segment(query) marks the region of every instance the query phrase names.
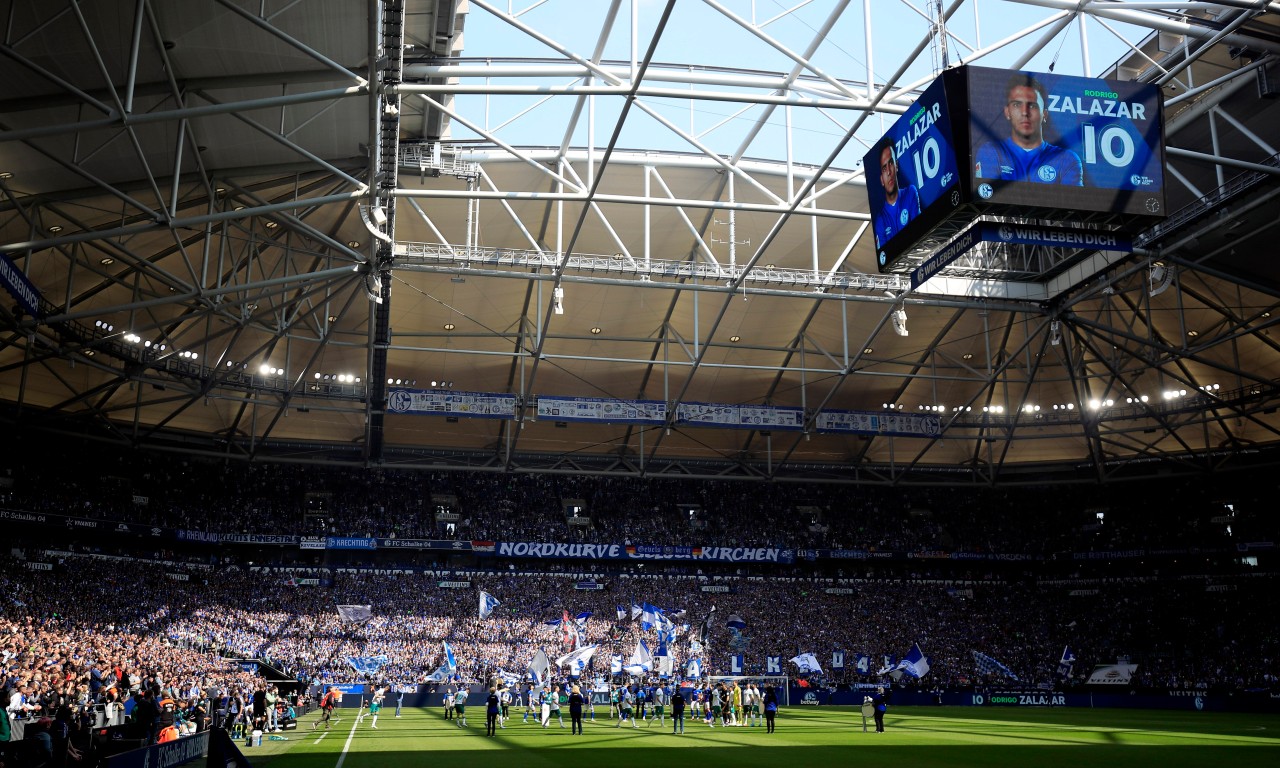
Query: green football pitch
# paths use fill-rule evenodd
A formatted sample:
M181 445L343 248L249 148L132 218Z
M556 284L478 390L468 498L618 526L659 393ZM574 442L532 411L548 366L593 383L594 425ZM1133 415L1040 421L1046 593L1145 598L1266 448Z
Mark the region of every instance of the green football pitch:
M241 747L251 764L273 768L418 768L427 763L459 768L503 764L531 768L567 765L649 768L692 761L700 768L762 766L775 768L836 767L849 762L869 762L881 766L959 766L976 768L1080 766L1175 768L1179 766L1243 768L1280 764L1280 716L1164 711L1055 709L895 708L886 719L886 733L862 732L862 718L853 708L788 708L778 713L776 733L749 727L713 728L689 719L684 735L673 735L668 727L615 728L616 721L603 718L587 723L583 735L574 735L554 722L547 730L514 716L494 739L484 736L484 712L476 712L465 731L443 718L440 710L407 709L399 720L389 709L373 730L369 717L359 723L349 711L328 731L310 731L315 715L307 716L285 741L263 741L260 747Z

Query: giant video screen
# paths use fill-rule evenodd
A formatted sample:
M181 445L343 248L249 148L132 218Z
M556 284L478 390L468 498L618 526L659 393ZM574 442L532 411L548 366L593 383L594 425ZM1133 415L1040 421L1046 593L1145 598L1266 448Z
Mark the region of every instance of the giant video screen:
M968 67L969 139L973 173L970 184L974 202L1096 212L1110 212L1157 217L1164 215L1164 156L1162 102L1157 86L1131 82L975 67Z
M882 270L933 226L938 218L931 206L945 197L939 205L950 211L960 200L950 200L949 192L958 190L961 182L951 127L952 119L949 112L945 77L938 77L933 82L864 157L868 200L879 265Z

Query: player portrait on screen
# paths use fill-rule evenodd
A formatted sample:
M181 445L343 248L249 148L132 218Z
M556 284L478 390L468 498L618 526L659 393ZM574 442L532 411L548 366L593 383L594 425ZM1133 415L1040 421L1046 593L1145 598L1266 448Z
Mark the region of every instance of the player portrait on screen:
M1047 142L1044 137L1044 127L1047 122L1045 87L1029 73L1014 73L1006 85L1002 114L1009 127L1009 135L999 140L987 141L978 148L974 160L974 178L1079 186L1084 186L1082 163L1078 154L1073 150Z
M922 209L920 194L916 186L912 184L902 185L897 161L894 155L894 141L887 136L876 145L879 151L874 154L879 164L879 180L882 188L884 201L875 221L875 231L878 243L883 245L906 226L908 222L920 213Z

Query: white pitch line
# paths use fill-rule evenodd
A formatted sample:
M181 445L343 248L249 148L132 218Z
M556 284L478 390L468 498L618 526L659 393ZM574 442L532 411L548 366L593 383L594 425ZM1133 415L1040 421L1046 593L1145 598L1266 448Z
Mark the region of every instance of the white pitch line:
M353 721L349 734L334 768L342 768L344 762L352 742L358 721Z

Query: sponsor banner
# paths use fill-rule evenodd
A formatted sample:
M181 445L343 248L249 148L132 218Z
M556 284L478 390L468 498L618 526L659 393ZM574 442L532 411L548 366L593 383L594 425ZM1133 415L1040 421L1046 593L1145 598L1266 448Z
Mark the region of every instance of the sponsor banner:
M210 730L199 733L173 740L123 752L106 757L103 762L104 768L172 768L199 760L203 766L209 753ZM249 763L223 759L215 764L234 766ZM226 738L224 731L218 731L222 738Z
M395 388L388 391L388 409L393 413L461 416L485 418L514 418L516 407L515 395L474 392L460 392Z
M890 435L917 437L935 437L941 434L941 417L915 414L882 413L830 410L824 410L818 414L815 420L815 428L820 432L859 434Z
M700 591L706 593L731 593L731 588L726 585L700 585Z
M41 562L29 562L26 563L26 567L30 570L49 571L53 570L52 564Z
M583 581L575 583L575 590L588 591L596 591L604 589L604 585L601 583L593 581Z
M1220 585L1208 585L1205 589L1206 592L1225 592L1236 591L1237 586L1233 584L1224 584Z
M339 693L344 695L349 694L364 694L366 686L363 684L355 683L353 684L337 684L328 687L336 688Z
M22 270L6 254L0 254L0 282L11 296L18 301L27 314L33 317L39 317L41 313L39 307L41 295Z
M373 550L377 549L377 540L373 538L351 537L326 537L325 544L325 548L331 550Z
M473 540L471 543L472 550L478 553L487 554L491 554L495 552L495 542L491 541L483 541Z
M68 517L64 519L66 527L70 529L81 530L98 530L100 526L100 521Z
M1068 592L1068 596L1077 597L1081 597L1094 596L1099 594L1099 589L1073 589Z
M655 554L642 554L642 545L598 544L576 544L525 542L497 542L495 554L502 557L533 558L616 560L629 559L673 560L698 560L730 563L749 562L767 562L789 564L795 562L795 550L763 547L643 547L644 551L659 552Z
M1063 693L1043 692L993 692L982 697L982 702L976 696L974 702L992 706L1032 707L1067 706L1066 697Z
M539 396L537 402L537 414L540 419L580 422L654 424L660 425L666 423L667 407L666 401L630 400L544 396Z
M439 588L450 589L468 589L472 586L472 581L441 581L437 583Z
M184 573L166 573L166 578L172 581L185 582L190 581L189 575Z
M1112 665L1099 665L1094 668L1087 681L1087 685L1126 685L1131 682L1133 673L1138 666L1134 664L1116 664Z
M306 550L321 550L325 549L325 537L311 536L302 536L299 541L299 548Z
M925 283L935 275L975 247L981 241L981 225L975 225L970 227L922 263L910 273L910 284L913 291Z
M0 520L45 524L54 522L53 518L61 518L57 516L8 510L0 510Z
M133 503L138 506L147 506L149 503L149 496L141 495L134 494L132 498Z
M755 405L739 405L716 403L681 403L677 406L676 423L735 428L792 430L803 430L805 417L803 409L796 408Z
M824 594L835 595L854 595L858 594L858 590L852 588L836 587L829 587L824 589Z
M467 551L473 549L470 541L446 540L402 539L379 538L377 542L377 549L418 549Z
M293 582L299 586L320 586L321 581L317 578L297 578Z
M219 534L208 532L180 529L175 532L177 540L182 541L208 543L220 543Z

